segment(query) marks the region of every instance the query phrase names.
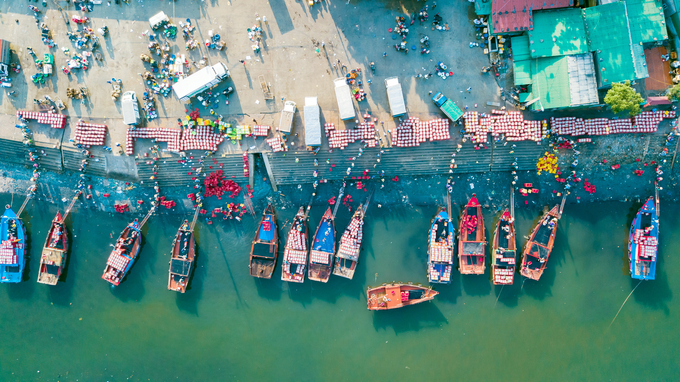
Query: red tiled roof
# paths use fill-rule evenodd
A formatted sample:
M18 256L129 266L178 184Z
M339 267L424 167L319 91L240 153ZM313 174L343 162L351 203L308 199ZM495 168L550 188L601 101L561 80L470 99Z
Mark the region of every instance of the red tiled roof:
M533 30L533 19L532 12L538 10L568 7L573 5L573 0L494 0L492 4L493 33L514 32L519 32L525 30Z

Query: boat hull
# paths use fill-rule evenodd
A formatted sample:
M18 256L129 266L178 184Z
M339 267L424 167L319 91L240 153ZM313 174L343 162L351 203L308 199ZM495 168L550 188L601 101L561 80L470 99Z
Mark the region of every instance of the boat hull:
M327 282L331 274L335 250L335 232L334 219L330 207L329 207L323 216L321 222L318 226L313 239L309 258L308 273L308 278L313 281L323 282Z
M447 284L451 284L451 274L453 270L453 257L454 243L453 238L455 233L453 224L447 212L442 207L433 220L429 231L428 242L428 252L427 275L429 283Z
M178 231L175 237L172 248L172 252L169 269L168 290L176 291L180 293L185 293L190 282L194 267L195 257L196 257L194 232L189 227L186 220Z
M485 234L484 221L482 213L481 206L475 196L473 196L463 210L459 224L459 239L458 248L459 270L462 275L480 275L485 273Z
M516 264L516 240L514 222L507 209L499 218L494 235L494 239L492 248L491 271L492 283L495 285L512 285L514 281L514 277Z
M278 252L278 239L276 217L272 206L268 205L264 212L260 223L251 247L249 266L250 275L257 278L270 279L273 275L276 264Z
M527 278L538 281L546 268L551 252L553 248L556 235L559 217L559 207L556 205L549 211L544 214L532 231L529 239L525 245L522 257L522 265L520 274Z
M286 282L303 283L305 278L308 255L308 225L304 207L301 207L295 217L288 234L284 254L281 279Z
M638 280L654 280L656 271L659 233L659 221L654 198L650 197L643 205L638 212L633 220L629 234L629 271L632 278Z
M0 264L0 283L18 283L22 281L24 271L26 263L26 230L23 223L11 208L7 208L0 219L0 233L2 242L11 241L5 249L5 243L2 248L3 254L3 264ZM10 240L10 232L12 232L12 239Z
M340 244L337 252L335 258L333 270L333 274L345 278L352 279L356 270L360 253L363 234L363 220L364 214L363 205L360 205L355 212L348 226L340 239Z
M68 248L68 237L65 225L59 212L52 223L42 250L38 277L37 282L48 285L56 285L60 278L66 263ZM59 237L55 238L55 235L60 232Z
M438 293L430 288L417 285L401 283L393 283L389 284L384 284L378 287L367 289L367 304L368 310L388 310L400 308L407 306L414 305L424 302L433 300Z
M142 238L141 232L137 220L126 227L121 234L114 249L109 256L102 278L113 286L118 286L125 278L134 264L140 251ZM128 238L130 240L129 244L121 244L121 240L126 243ZM111 264L124 264L119 268ZM115 261L120 259L123 263ZM124 247L124 252L119 251Z

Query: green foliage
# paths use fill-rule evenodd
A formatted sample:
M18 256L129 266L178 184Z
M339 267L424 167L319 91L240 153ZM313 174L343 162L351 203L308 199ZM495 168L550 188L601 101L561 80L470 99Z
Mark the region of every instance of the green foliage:
M627 110L630 117L635 116L641 112L641 108L640 104L644 102L644 101L640 94L635 91L630 85L630 81L626 81L625 83L614 83L611 89L607 93L604 99L605 103L608 104L615 113L619 113Z
M670 88L668 95L669 102L670 101L680 101L680 84L677 84Z

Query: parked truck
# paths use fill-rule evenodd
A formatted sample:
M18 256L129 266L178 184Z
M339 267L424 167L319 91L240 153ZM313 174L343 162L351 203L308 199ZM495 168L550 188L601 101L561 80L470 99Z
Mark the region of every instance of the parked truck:
M296 111L296 103L292 101L286 101L282 110L278 129L279 132L287 135L291 133L292 129L294 115Z
M123 117L123 122L128 125L133 125L135 126L140 124L140 116L137 98L135 91L128 91L123 94L121 102L121 106Z
M340 119L344 120L348 119L352 119L356 116L353 102L350 88L347 83L345 78L338 78L334 80L335 87L335 91L337 100Z
M396 117L402 115L406 113L406 108L402 88L397 77L385 78L385 84L392 117Z
M458 120L463 114L460 108L452 101L446 97L439 91L432 99L435 104L440 108L442 112L454 122Z
M193 97L217 85L224 79L229 77L229 72L226 66L223 63L219 62L217 64L205 67L193 74L176 82L172 87L177 97L183 102L188 102Z
M305 145L310 148L315 148L320 146L322 142L321 134L320 111L317 97L306 97L305 100L304 112L305 134Z

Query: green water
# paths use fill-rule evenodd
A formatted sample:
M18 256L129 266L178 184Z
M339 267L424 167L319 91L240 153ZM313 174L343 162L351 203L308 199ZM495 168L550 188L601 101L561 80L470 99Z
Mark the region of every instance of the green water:
M184 295L166 290L170 242L183 217L155 216L148 227L140 257L124 284L113 290L100 278L113 240L131 217L76 210L70 219L72 248L66 281L55 287L35 283L40 247L56 208L32 202L24 215L32 245L28 280L18 285L0 285L0 375L2 380L163 381L274 380L314 381L325 380L599 380L680 380L676 342L680 335L678 310L672 299L678 292L678 246L678 206L662 205L660 259L656 281L642 283L631 297L610 329L609 325L635 284L624 272L627 230L637 204L568 205L559 227L555 249L541 282L527 282L502 289L491 286L487 275L477 277L454 274L452 285L434 287L442 293L433 302L394 311L370 312L366 310L364 287L391 280L426 282L425 257L427 229L437 206L386 210L371 206L366 220L363 252L353 281L332 276L329 283L286 284L280 281L280 259L273 280L257 280L248 275L248 251L256 223L251 217L241 223L198 225L199 258L190 290ZM521 246L539 210L517 210L517 225ZM291 219L296 209L278 210L280 223ZM314 207L310 226L314 228L325 207ZM337 223L342 230L350 218L347 211L340 211ZM486 214L488 232L493 215Z

